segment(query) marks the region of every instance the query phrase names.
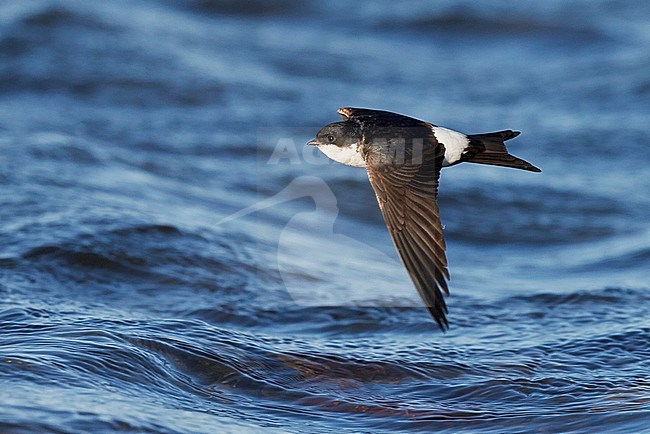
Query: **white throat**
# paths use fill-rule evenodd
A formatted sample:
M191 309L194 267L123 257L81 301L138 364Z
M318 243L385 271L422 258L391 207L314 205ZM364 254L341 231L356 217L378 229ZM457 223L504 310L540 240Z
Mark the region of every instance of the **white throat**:
M349 146L341 147L331 144L318 145L318 149L331 159L337 162L354 167L365 167L365 162L357 144L352 144Z

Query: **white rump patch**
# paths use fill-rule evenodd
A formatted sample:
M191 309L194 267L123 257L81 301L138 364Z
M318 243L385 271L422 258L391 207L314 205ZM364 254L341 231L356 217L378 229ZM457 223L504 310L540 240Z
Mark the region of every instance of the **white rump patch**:
M445 154L443 162L443 166L448 166L453 164L459 162L464 151L468 148L469 140L466 135L452 130L440 127L432 127L433 132L438 142L443 144L445 148Z
M365 167L365 162L358 148L358 144L354 144L345 147L341 147L331 144L318 145L318 149L331 159L337 162L354 167Z

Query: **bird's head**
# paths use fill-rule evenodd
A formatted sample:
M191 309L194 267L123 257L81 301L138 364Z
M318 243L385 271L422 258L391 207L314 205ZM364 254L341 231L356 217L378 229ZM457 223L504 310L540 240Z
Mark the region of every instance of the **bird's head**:
M357 167L361 167L365 166L365 162L361 153L361 146L362 136L360 127L357 123L349 121L342 121L329 124L322 128L317 134L315 138L307 144L315 146L332 160L348 165Z
M316 138L307 143L318 147L325 146L335 146L340 148L349 147L355 145L359 146L361 139L361 134L358 125L347 121L341 121L328 124L319 130L315 137Z

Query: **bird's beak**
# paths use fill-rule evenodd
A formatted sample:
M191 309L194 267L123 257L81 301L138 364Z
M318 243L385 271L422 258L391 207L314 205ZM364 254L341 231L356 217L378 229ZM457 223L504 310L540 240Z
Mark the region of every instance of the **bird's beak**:
M306 143L306 145L316 146L320 145L320 142L316 139L315 138Z

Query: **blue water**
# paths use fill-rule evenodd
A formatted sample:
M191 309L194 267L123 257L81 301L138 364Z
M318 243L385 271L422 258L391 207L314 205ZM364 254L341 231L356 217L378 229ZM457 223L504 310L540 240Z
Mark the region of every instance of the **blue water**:
M650 427L650 133L650 2L582 0L531 2L500 0L427 2L382 0L360 4L346 1L112 0L0 1L0 432L136 432L175 433L194 432L642 432ZM400 112L471 134L513 128L523 132L509 147L513 153L544 169L542 174L466 164L443 171L439 196L451 271L450 331L443 335L423 307L395 255L364 170L331 164L301 147L321 126L335 120L340 106L372 107ZM251 213L222 221L243 208Z

